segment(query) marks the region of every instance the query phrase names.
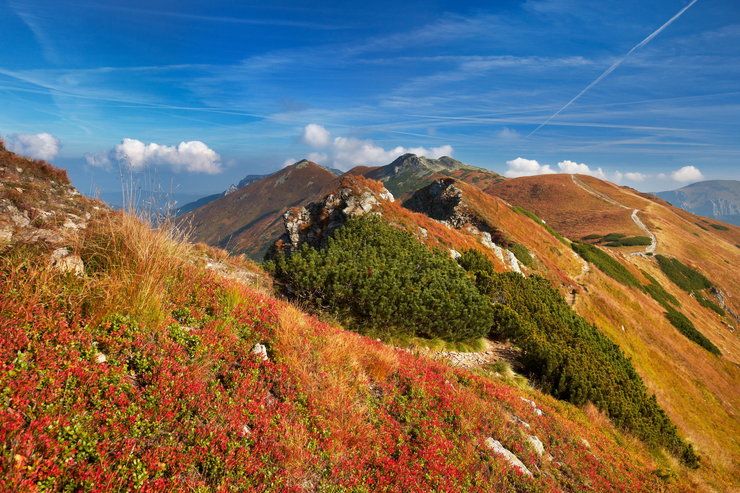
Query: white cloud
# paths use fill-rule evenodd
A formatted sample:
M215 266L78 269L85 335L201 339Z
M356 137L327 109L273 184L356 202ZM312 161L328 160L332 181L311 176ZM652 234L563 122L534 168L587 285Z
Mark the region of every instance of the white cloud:
M438 158L444 156L451 156L455 150L449 145L428 148L424 147L411 147L397 146L387 150L370 140L339 136L332 138L330 132L320 125L313 123L305 126L303 133L303 141L313 147L325 148L323 152L313 152L308 155L309 159L318 163L327 164L340 169L347 169L357 165L386 165L401 155L411 153L430 158Z
M699 181L703 179L703 175L699 169L692 165L688 165L682 167L679 169L672 172L669 176L674 180L680 182L692 182Z
M517 157L517 158L506 162L508 168L504 175L512 178L526 176L548 174L556 173L550 167L549 165L541 165L538 161L534 160Z
M604 179L607 177L601 168L597 168L596 170L591 170L587 164L583 163L578 163L569 160L559 161L558 166L562 173L571 174L581 174L588 175Z
M635 182L642 182L646 180L648 176L642 173L636 172L627 172L623 174L625 175L624 176L627 180Z
M303 141L311 147L326 147L330 142L330 132L324 127L318 124L310 123L304 127L303 134Z
M496 133L496 138L503 140L517 140L522 136L516 130L508 128L509 127L505 127Z
M94 166L106 166L110 164L111 158L127 165L136 172L151 166L167 166L176 172L185 172L214 174L222 172L220 156L201 141L194 141L182 142L176 146L170 146L153 143L146 144L136 139L125 138L108 154L89 154L85 156L87 163Z
M86 162L89 166L107 169L112 165L112 161L111 157L112 151L107 153L88 153L84 154L84 158Z
M602 168L591 169L586 163L579 163L569 160L564 160L557 163L557 171L547 164L541 164L535 160L520 157L506 162L507 168L504 175L512 178L526 176L560 173L571 174L580 174L592 176L605 180L609 179L618 183L625 179L635 182L643 182L649 176L638 172L627 172L615 171L607 174Z
M5 145L7 149L15 153L34 159L50 160L57 156L61 145L59 139L48 133L40 133L36 134L10 134L5 139Z
M312 152L308 154L307 159L313 162L320 164L327 162L329 156L325 153L319 152Z
M284 168L296 163L298 160L294 158L290 157L292 158L285 159L282 164L282 168Z

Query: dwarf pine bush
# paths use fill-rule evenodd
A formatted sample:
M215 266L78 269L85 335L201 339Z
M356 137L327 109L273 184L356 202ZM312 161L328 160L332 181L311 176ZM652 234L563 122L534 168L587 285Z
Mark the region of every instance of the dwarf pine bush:
M304 244L302 248L288 256L279 255L271 264L275 277L287 295L314 308L326 311L357 331L385 336L413 336L458 341L479 338L488 333L491 308L487 299L479 293L470 277L446 253L430 250L409 234L384 223L380 218L370 216L352 219L334 232L324 249L316 249Z
M549 281L538 276L525 277L516 273L495 273L485 257L476 251L467 251L458 261L475 276L479 290L492 300L494 311L491 327L491 337L495 339L508 339L522 349L521 361L530 377L539 383L542 389L556 397L580 405L590 402L606 413L615 424L631 432L649 444L665 447L690 466L698 466L698 459L692 447L679 436L676 428L647 389L631 363L618 346L601 333L597 328L575 313Z

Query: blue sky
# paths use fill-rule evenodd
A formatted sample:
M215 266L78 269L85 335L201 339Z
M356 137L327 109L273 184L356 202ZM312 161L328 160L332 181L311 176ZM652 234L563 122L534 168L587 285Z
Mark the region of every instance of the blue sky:
M13 149L65 166L82 192L117 190L121 165L179 192L198 195L220 191L246 174L270 172L308 155L322 164L346 169L356 164L387 164L395 155L409 150L433 156L444 154L512 176L535 173L584 171L644 190L671 189L699 179L740 179L740 2L734 0L603 1L541 0L486 2L409 1L405 2L207 2L154 0L123 2L0 0L0 98L0 134ZM541 128L537 128L611 67L612 71ZM691 3L689 7L652 38L648 37Z

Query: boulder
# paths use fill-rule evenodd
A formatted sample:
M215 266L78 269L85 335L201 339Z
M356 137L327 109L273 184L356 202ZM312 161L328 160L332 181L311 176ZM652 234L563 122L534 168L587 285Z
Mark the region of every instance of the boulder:
M518 457L502 445L499 441L492 438L493 437L488 437L485 442L486 446L495 453L504 457L508 461L510 465L516 468L526 475L532 477L533 475L531 472Z

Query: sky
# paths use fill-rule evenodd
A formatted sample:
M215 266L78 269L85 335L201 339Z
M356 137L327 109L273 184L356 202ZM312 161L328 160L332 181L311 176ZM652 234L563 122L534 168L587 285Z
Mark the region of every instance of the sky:
M345 170L360 164L381 165L408 151L432 157L445 155L513 177L545 173L587 173L646 191L668 190L705 179L740 179L740 1L732 0L581 1L567 0L486 1L270 2L179 1L0 0L0 136L11 150L67 168L75 185L84 193L119 191L121 176L142 176L151 185L194 197L220 191L247 175L269 173L302 158Z

